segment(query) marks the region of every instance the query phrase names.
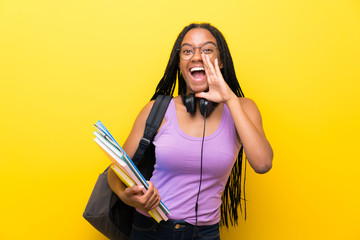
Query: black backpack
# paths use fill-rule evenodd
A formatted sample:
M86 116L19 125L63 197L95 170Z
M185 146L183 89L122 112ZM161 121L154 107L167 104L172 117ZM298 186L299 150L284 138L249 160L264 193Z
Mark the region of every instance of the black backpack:
M113 193L108 184L107 176L109 167L99 176L83 214L83 217L96 229L110 239L123 240L127 240L130 235L132 224L133 216L135 209L122 202L115 193ZM152 143L153 138L159 128L171 99L171 96L160 95L156 98L155 102L147 119L143 137L142 137L137 150L132 160L146 179L149 180L154 169L155 160L154 155L154 146Z

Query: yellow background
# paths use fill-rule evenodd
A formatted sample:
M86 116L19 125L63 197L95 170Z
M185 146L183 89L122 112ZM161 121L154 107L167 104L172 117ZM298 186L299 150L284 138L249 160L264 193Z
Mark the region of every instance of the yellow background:
M174 40L183 27L193 21L207 21L218 27L226 37L232 54L237 74L245 95L255 100L262 113L266 133L275 152L273 168L267 175L257 175L248 167L247 178L248 219L235 228L221 230L222 240L237 239L360 239L359 140L360 107L358 97L360 77L360 6L359 0L294 0L187 1L59 0L0 0L0 122L1 126L0 185L0 239L105 239L81 217L98 174L110 163L93 141L93 123L101 119L119 142L123 143L139 110L148 101L164 71Z

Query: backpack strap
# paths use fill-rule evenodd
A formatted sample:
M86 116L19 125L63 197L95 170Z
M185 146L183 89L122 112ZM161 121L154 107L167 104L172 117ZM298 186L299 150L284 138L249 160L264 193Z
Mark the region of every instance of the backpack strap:
M172 99L172 96L166 95L158 95L154 103L146 122L144 133L144 134L139 143L139 145L132 159L135 165L138 166L139 163L145 151L148 147L152 141L154 136L159 128L169 104L171 99Z

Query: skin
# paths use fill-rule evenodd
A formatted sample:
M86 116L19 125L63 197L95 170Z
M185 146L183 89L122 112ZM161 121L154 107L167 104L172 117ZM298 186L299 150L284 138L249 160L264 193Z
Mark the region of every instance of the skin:
M186 61L180 59L179 66L187 86L186 94L193 93L200 98L205 98L211 101L219 103L210 116L206 120L206 127L205 136L209 135L215 132L220 123L224 104L228 107L233 118L239 140L243 146L250 166L258 173L267 173L272 167L273 152L269 143L266 138L262 125L262 121L260 113L255 103L250 99L237 97L231 90L224 80L220 70L223 66L218 60L220 54L217 49L216 55L210 59L206 54L201 54L199 48L196 48L194 55L190 60ZM124 202L129 205L140 209L147 212L155 208L159 203L161 199L155 186L149 181L150 188L144 195L141 187L135 186L130 188L126 188L113 171L109 171L108 178L110 187L119 197ZM191 115L188 113L179 96L174 98L177 117L180 127L186 134L196 137L201 137L203 133L203 117L200 112L198 106L196 114ZM144 131L146 120L149 114L154 101L151 101L141 110L123 147L130 157L134 155ZM194 47L201 47L208 41L218 44L214 37L207 29L196 28L190 30L185 36L181 45L188 44ZM194 79L190 73L190 69L196 66L204 67L206 75L203 79ZM161 126L165 123L165 118Z

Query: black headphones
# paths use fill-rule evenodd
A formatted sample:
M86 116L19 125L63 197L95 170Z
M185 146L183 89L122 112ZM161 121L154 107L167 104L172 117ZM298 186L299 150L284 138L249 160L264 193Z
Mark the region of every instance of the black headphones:
M197 99L193 93L192 93L188 95L182 95L182 99L183 103L186 107L188 113L193 114L196 112L196 99ZM206 112L206 117L210 115L214 109L216 107L217 103L214 103L203 98L200 98L199 106L200 110L200 113L204 116Z
M199 98L199 104L200 112L204 118L204 126L202 139L201 148L201 156L200 175L199 188L198 190L196 202L195 207L195 211L196 219L195 226L197 226L198 218L198 205L199 197L201 189L202 182L203 166L203 149L205 134L205 127L206 117L210 115L214 109L218 104L207 100L203 98ZM188 95L181 95L183 103L186 107L187 111L191 114L194 114L196 111L196 103L197 97L196 99L195 94L192 93ZM196 233L194 230L194 234ZM197 230L197 228L194 229Z

